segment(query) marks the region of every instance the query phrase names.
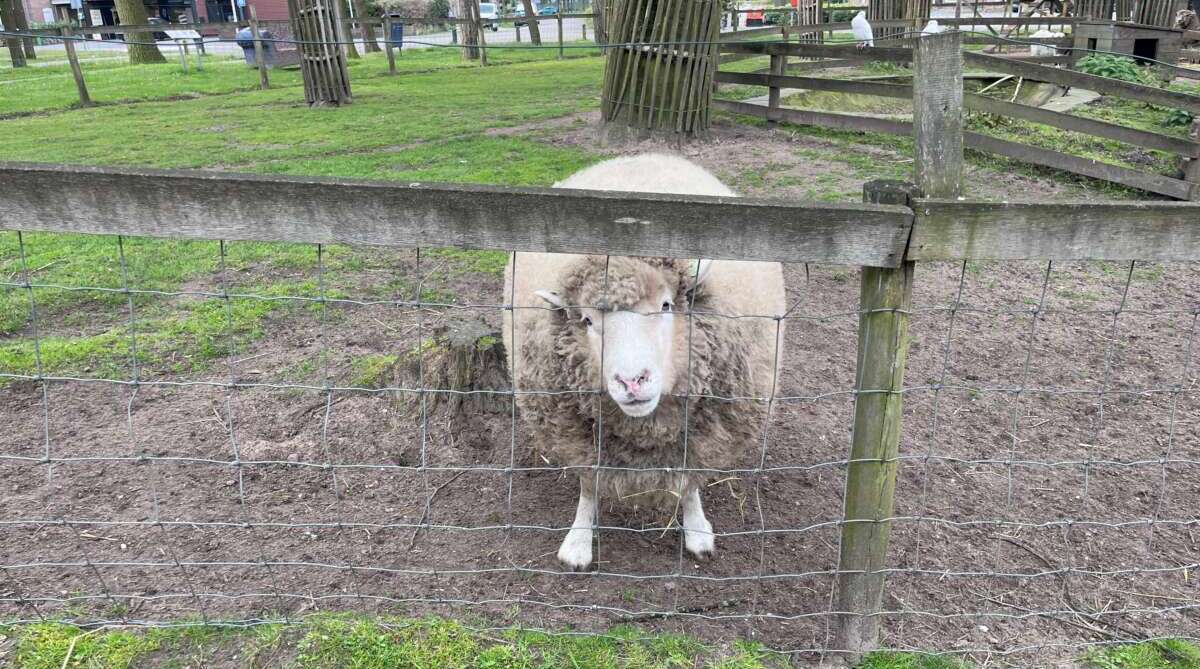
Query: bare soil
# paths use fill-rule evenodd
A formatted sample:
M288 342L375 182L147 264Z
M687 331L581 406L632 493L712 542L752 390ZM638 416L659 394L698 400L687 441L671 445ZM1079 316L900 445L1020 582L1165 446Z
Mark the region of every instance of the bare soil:
M424 337L443 324L475 318L499 326L500 277L417 263L413 252L362 249L373 269L335 277L339 286L423 285L457 296L455 306L330 304L323 319L318 308L287 310L266 321L261 339L200 373L149 372L137 386L95 379L14 384L0 390L0 411L8 427L0 436L0 565L0 618L68 616L91 620L237 619L290 617L325 610L454 615L476 624L602 630L620 621L688 633L715 643L746 636L791 654L797 665L816 664L830 640L845 468L851 428L859 285L857 268L795 265L784 269L792 302L779 400L765 440L745 447L748 470L765 457L766 469L721 476L703 495L718 537L716 558L699 563L683 552L667 513L605 506L596 574L562 573L554 555L575 510L576 484L528 452L528 436L509 410L477 418L477 434L452 434L442 407L420 413L421 393L321 390L349 382L356 357L386 354L410 361ZM1087 644L1197 631L1197 501L1200 497L1200 406L1192 344L1200 298L1200 276L1191 265L1137 265L1124 298L1128 265L1055 264L1043 291L1047 267L1036 263L920 265L917 272L896 504L882 626L887 647L961 652L1013 666L1071 666ZM790 152L797 144L783 131L722 127L715 141L690 153L726 177L767 162L789 162L796 177L841 173L844 163L806 163ZM979 192L1059 195L1063 187L976 171L970 178ZM742 189L748 194L802 195L805 184ZM557 141L581 141L586 128L557 127ZM846 188L861 187L862 175L845 168ZM220 291L214 276L194 287Z

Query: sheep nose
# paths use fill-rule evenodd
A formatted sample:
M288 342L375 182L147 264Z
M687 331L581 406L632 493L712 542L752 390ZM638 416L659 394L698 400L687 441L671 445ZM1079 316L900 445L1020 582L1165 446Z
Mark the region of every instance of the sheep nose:
M649 381L650 374L649 370L644 370L635 377L623 377L619 374L614 374L614 379L623 387L625 391L631 394L637 394L643 384Z

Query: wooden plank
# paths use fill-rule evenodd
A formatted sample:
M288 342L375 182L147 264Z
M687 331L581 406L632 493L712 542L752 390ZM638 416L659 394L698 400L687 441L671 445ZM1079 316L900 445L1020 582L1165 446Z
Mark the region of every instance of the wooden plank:
M830 91L906 99L912 97L912 88L908 85L882 83L871 81L866 81L752 73L716 72L715 80L722 83L769 86L813 90Z
M822 127L897 135L911 136L913 126L911 122L882 118L784 108L780 108L771 114L775 120L804 125L812 125ZM713 107L720 110L763 118L767 118L767 109L765 105L725 100L713 100Z
M836 58L856 62L884 61L898 63L907 63L912 61L912 50L907 48L889 47L873 47L860 49L852 44L842 44L838 45L805 43L757 42L727 42L721 44L719 48L721 53L737 53L763 55L780 55L808 57Z
M925 36L917 41L913 66L913 120L915 144L914 161L917 188L926 195L941 197L954 197L960 193L963 168L963 58L959 32L946 32Z
M526 251L765 260L887 266L900 262L911 225L911 212L903 207L828 203L803 203L726 198L463 185L417 184L231 174L215 172L118 169L0 162L0 228L14 230L311 243L351 243L410 247L445 246Z
M1193 197L1194 184L1165 176L1143 172L1119 166L1099 162L1051 150L992 137L967 131L964 135L964 143L969 148L1017 159L1021 161L1058 169L1183 200Z
M1170 202L1112 202L1072 201L1047 203L1043 201L985 203L938 199L915 200L913 207L917 217L908 256L917 261L962 260L1138 260L1169 262L1200 262L1200 203Z
M908 341L908 323L912 300L914 264L906 261L898 269L862 268L860 282L860 310L852 442L846 472L843 516L838 564L836 649L850 653L850 663L878 646L881 610L892 515L902 415L903 387ZM907 203L915 187L894 182L868 182L864 187L864 202Z
M968 109L1027 120L1063 129L1119 141L1144 148L1164 151L1188 157L1200 157L1200 144L1185 138L1173 137L1049 110L968 93L963 98Z
M1023 77L1031 80L1077 87L1102 93L1165 106L1177 107L1200 115L1200 96L1186 94L1068 70L1018 61L1011 59L972 52L964 52L964 59L968 64Z

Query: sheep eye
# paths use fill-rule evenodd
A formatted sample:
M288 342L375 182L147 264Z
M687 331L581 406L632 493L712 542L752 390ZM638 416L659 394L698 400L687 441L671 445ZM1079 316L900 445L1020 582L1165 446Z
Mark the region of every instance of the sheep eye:
M662 312L670 312L673 310L672 303L669 301L664 301L662 305Z
M593 323L592 319L588 316L584 316L581 320L588 328L592 327Z

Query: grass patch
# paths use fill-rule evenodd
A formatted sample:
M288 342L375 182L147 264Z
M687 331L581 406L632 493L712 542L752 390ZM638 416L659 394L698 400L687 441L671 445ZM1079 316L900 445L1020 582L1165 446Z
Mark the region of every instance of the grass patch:
M442 259L448 261L457 267L466 270L496 276L503 275L509 256L508 252L502 251L485 251L445 248L423 250L423 254L434 259Z
M1085 659L1086 666L1096 669L1200 669L1200 647L1185 641L1174 639L1165 639L1096 649L1086 654Z
M870 653L864 659L857 669L968 669L971 665L955 657L951 656L909 652L893 652L889 651Z
M71 650L69 667L124 669L140 666L162 654L171 658L168 666L182 666L179 662L196 661L202 667L214 648L224 648L223 656L240 656L248 666L264 669L332 669L337 668L380 669L428 667L474 669L548 669L567 666L594 669L678 669L700 667L727 669L766 669L786 666L781 658L750 642L735 642L730 649L713 649L689 637L671 634L655 634L631 627L619 627L602 636L546 633L515 629L479 633L457 622L438 618L416 619L319 614L291 626L263 625L250 628L215 628L197 624L163 629L86 631L68 624L48 623L0 629L0 633L15 639L15 666L25 669L60 669Z

